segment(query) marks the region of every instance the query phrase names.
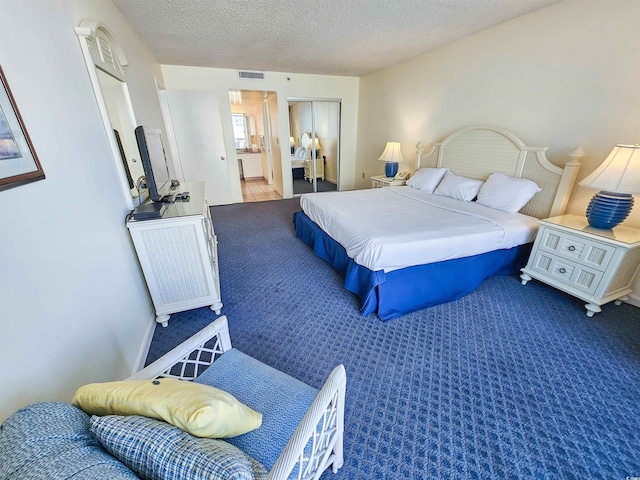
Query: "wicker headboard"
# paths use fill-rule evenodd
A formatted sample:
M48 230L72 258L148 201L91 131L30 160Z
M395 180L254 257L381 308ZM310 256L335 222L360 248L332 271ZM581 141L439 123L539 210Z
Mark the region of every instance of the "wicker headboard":
M491 173L498 172L515 177L532 179L542 190L521 210L521 213L539 218L543 218L563 214L580 167L580 163L574 160L568 162L563 169L548 162L545 153L548 147L534 147L525 145L517 136L503 129L485 126L473 126L456 131L439 143L432 144L428 152L424 153L423 143L416 144L417 152L416 169L423 167L447 167L455 174L475 179L486 180Z

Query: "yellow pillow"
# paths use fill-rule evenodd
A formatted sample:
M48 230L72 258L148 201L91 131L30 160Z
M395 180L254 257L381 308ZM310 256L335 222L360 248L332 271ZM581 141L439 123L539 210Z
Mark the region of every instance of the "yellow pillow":
M206 385L174 379L163 378L155 380L123 381L89 384L82 387L75 394L72 403L87 413L100 416L107 415L139 415L163 420L198 437L219 438L233 437L257 429L261 425L262 415L240 402L227 392Z

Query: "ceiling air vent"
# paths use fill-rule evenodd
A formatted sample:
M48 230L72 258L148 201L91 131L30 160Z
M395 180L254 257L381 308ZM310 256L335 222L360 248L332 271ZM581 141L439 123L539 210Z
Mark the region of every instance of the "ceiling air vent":
M264 72L254 71L240 71L239 69L238 73L238 77L241 79L255 79L264 80Z

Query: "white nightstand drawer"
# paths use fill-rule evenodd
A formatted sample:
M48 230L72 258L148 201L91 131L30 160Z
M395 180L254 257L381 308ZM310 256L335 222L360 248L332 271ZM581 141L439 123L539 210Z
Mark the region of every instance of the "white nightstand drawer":
M551 279L589 294L594 294L603 276L602 272L565 259L539 250L535 255L529 267L534 271L542 274Z
M603 272L607 269L608 265L616 250L615 246L593 241L589 239L566 233L562 231L547 227L543 228L539 249L552 253L566 259L578 262L585 266L593 268Z
M629 227L619 226L611 230L602 230L589 226L586 218L578 215L568 214L542 220L527 266L522 269L521 281L524 286L534 278L586 301L585 307L589 317L601 311L601 306L612 301L618 302L628 299L627 295L632 292L631 283L640 261L640 230Z

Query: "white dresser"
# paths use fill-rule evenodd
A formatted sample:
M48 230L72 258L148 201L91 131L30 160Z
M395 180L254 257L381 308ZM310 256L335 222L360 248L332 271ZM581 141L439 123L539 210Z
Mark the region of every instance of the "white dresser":
M168 204L161 218L141 221L128 218L126 223L131 235L155 309L157 322L167 327L170 314L208 305L218 315L222 307L217 258L217 242L207 202L204 194L205 186L204 181L180 185L180 191L189 191L191 201Z
M522 271L521 279L523 285L534 278L583 300L588 302L585 306L589 317L601 311L600 305L613 301L619 304L632 291L630 285L640 260L640 230L624 226L620 226L610 230L597 229L589 226L585 217L574 215L564 215L539 221L540 227L527 265Z

